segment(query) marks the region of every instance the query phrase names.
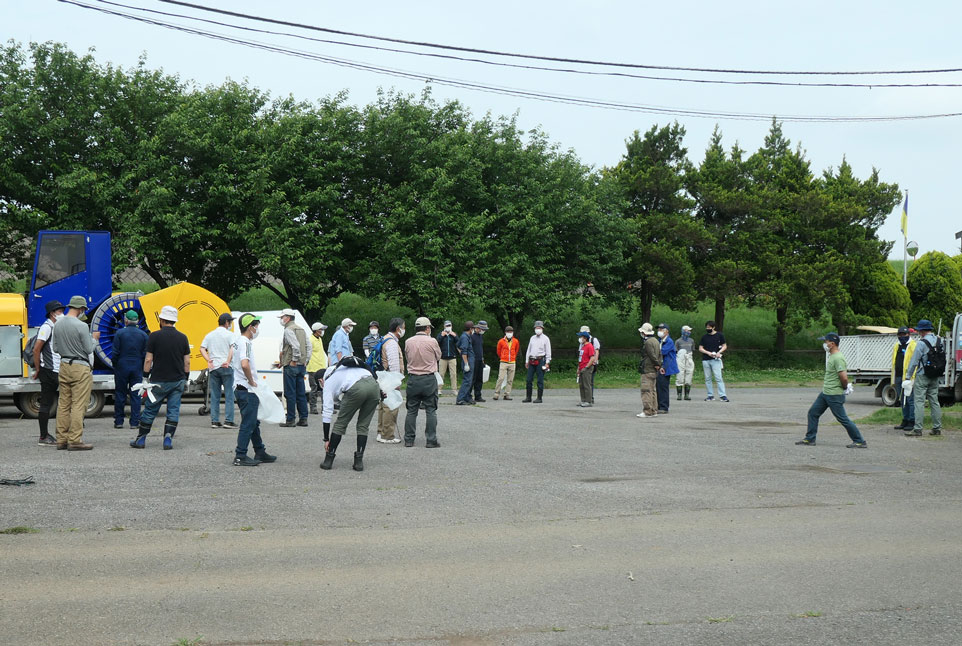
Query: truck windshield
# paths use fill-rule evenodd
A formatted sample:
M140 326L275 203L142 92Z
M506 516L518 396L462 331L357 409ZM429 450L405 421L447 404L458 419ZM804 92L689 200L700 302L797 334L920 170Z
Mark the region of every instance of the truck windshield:
M85 255L83 234L44 234L41 239L34 288L40 288L81 272L85 271Z

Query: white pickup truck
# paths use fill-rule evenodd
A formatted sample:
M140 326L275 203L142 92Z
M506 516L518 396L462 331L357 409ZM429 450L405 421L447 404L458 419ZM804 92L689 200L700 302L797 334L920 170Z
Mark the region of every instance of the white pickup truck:
M892 354L897 335L894 331L872 334L852 335L840 336L840 349L846 358L848 376L856 383L870 383L875 385L875 394L887 406L898 406L895 386L891 381ZM942 406L950 406L962 400L962 313L956 315L950 335L943 336L947 357L947 363L945 373L940 381L939 399Z

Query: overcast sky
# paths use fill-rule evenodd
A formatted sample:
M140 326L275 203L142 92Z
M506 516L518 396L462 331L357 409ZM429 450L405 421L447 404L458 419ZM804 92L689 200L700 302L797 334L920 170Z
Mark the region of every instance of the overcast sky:
M197 4L351 32L482 49L569 58L671 66L757 70L856 71L962 68L962 3L945 1L918 3L869 1L786 3L770 2L503 2L465 3L447 2L193 0ZM515 69L238 32L227 27L196 25L204 29L367 64L483 84L606 101L712 112L818 116L894 116L962 112L962 88L820 88L713 85ZM202 84L244 79L271 94L312 100L348 89L350 102L361 106L373 100L379 87L419 94L424 82L291 57L130 21L53 0L5 0L0 25L1 40L64 42L77 53L94 47L97 61L132 67L144 53L150 66ZM933 249L958 255L962 213L959 195L959 152L962 148L962 116L934 119L872 123L784 123L784 134L804 148L816 174L846 158L861 178L878 168L882 179L909 190L909 238L920 243L920 254ZM624 141L633 132L677 120L686 128L689 157L699 163L717 122L727 147L736 142L750 153L758 148L770 126L769 121L683 117L574 106L434 84L436 100L459 99L477 116L517 113L522 128L540 127L562 147L574 149L583 161L596 167L616 164L624 150ZM623 69L629 73L676 77L799 82L962 83L962 73L874 77L770 77ZM310 36L369 44L385 44L214 15L153 0L115 0L119 3ZM897 241L891 257L901 258L900 205L879 232L884 239ZM76 1L132 13L94 0ZM521 64L556 65L523 60L497 59ZM181 18L161 18L184 25L193 23Z

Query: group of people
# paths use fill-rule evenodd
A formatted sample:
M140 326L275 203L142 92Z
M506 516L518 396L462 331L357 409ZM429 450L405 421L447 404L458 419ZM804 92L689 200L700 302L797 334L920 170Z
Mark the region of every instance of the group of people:
M661 414L668 414L670 409L670 378L675 375L676 399L690 401L694 369L694 355L695 343L691 334L693 330L688 324L681 327L681 335L675 340L671 339L669 326L662 322L656 329L647 321L638 330L642 340L642 355L640 363L642 411L636 417L649 418ZM705 401L715 401L713 382L717 388L720 402L729 402L722 375L723 355L727 350L727 343L723 334L717 330L715 322L710 320L705 323L705 332L698 344L698 350L701 355L707 394Z

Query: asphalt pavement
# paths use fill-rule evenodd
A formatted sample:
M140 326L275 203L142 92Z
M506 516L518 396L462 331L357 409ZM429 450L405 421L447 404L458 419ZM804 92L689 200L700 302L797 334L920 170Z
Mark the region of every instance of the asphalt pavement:
M454 407L452 396L441 397L438 449L426 449L420 428L415 447L377 444L372 433L362 473L351 470L354 436L345 436L332 472L318 469L322 456L320 420L312 417L309 428L264 427L265 441L278 462L251 468L231 467L236 432L214 429L188 405L171 451L162 451L159 433L151 434L146 451L128 448L133 431L115 430L110 416L87 421L84 439L96 446L88 453L37 447L36 421L22 420L14 407L0 407L0 478L34 476L37 485L0 488L0 530L23 525L37 532L0 536L0 644L217 644L379 644L480 646L494 644L962 644L960 582L962 573L962 435L953 431L940 438L907 439L890 427L861 426L869 449L847 449L847 434L826 412L816 447L797 447L815 388L729 388L731 403L671 400L671 414L641 420L638 390L599 390L595 408L578 409L576 390L549 390L542 405L491 400L475 407ZM855 419L879 407L869 388L859 388L846 405Z

